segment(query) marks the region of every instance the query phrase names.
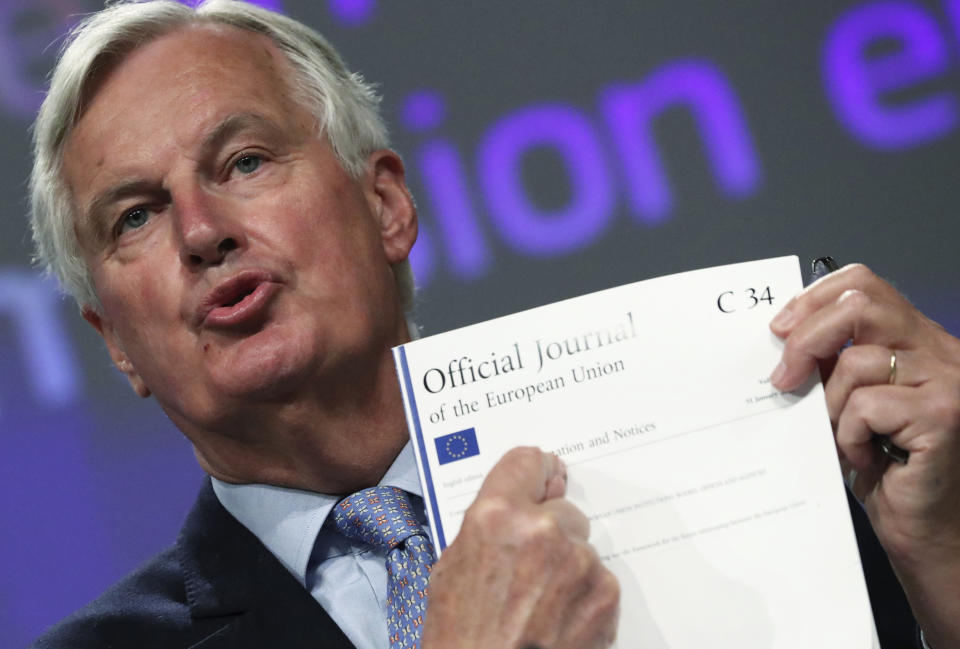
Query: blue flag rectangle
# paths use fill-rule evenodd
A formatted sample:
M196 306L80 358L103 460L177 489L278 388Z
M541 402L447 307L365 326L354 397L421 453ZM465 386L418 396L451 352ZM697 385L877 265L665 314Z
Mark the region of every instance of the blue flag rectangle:
M435 444L440 465L478 455L479 451L476 433L474 427L435 438Z

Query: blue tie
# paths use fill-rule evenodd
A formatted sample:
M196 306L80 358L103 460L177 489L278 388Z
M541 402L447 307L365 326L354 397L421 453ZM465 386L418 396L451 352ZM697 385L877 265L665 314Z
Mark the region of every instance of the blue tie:
M386 566L388 577L387 609L388 615L387 624L391 649L418 649L427 603L427 585L434 558L434 549L413 513L407 493L399 488L378 485L355 493L337 503L333 510L333 520L338 530L347 537L363 542L387 553Z

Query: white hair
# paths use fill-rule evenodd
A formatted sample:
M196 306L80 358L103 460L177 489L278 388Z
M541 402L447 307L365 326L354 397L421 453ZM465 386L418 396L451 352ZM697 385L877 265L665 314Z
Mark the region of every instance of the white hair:
M236 0L207 0L194 9L173 0L131 1L117 2L87 17L69 33L51 78L50 88L34 125L34 161L31 178L31 223L37 260L83 308L101 309L90 272L82 258L69 188L63 177L63 158L66 141L81 116L97 79L121 63L134 50L164 35L197 23L227 25L268 36L286 57L293 69L291 88L297 99L317 117L321 129L346 172L356 179L363 175L369 154L389 145L387 129L379 113L379 97L360 75L350 72L335 49L320 34L291 18ZM393 266L402 307L408 312L412 307L414 285L409 260Z

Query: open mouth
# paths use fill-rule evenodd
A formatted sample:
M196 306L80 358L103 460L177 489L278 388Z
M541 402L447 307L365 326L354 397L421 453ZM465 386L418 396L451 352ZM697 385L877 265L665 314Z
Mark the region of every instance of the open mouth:
M225 302L221 307L232 307L240 303L247 297L253 294L256 288L249 289L251 290L244 291L237 295L234 299L230 299Z
M248 271L239 274L216 287L204 300L198 311L198 321L201 326L219 328L234 327L242 325L247 326L265 317L269 303L279 287L275 280L267 274L259 271Z

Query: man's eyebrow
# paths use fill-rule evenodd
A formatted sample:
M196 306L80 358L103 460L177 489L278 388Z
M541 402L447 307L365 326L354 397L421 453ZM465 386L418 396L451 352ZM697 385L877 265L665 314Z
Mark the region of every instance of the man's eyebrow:
M104 216L106 211L115 203L128 198L158 193L158 185L154 182L141 179L120 182L108 188L95 196L84 210L85 222L91 226L90 233L94 236L96 241L101 242L105 240L112 225Z
M237 134L247 130L264 130L274 134L282 133L281 128L272 121L256 113L238 113L227 116L204 136L201 142L201 150L207 153L215 151Z

